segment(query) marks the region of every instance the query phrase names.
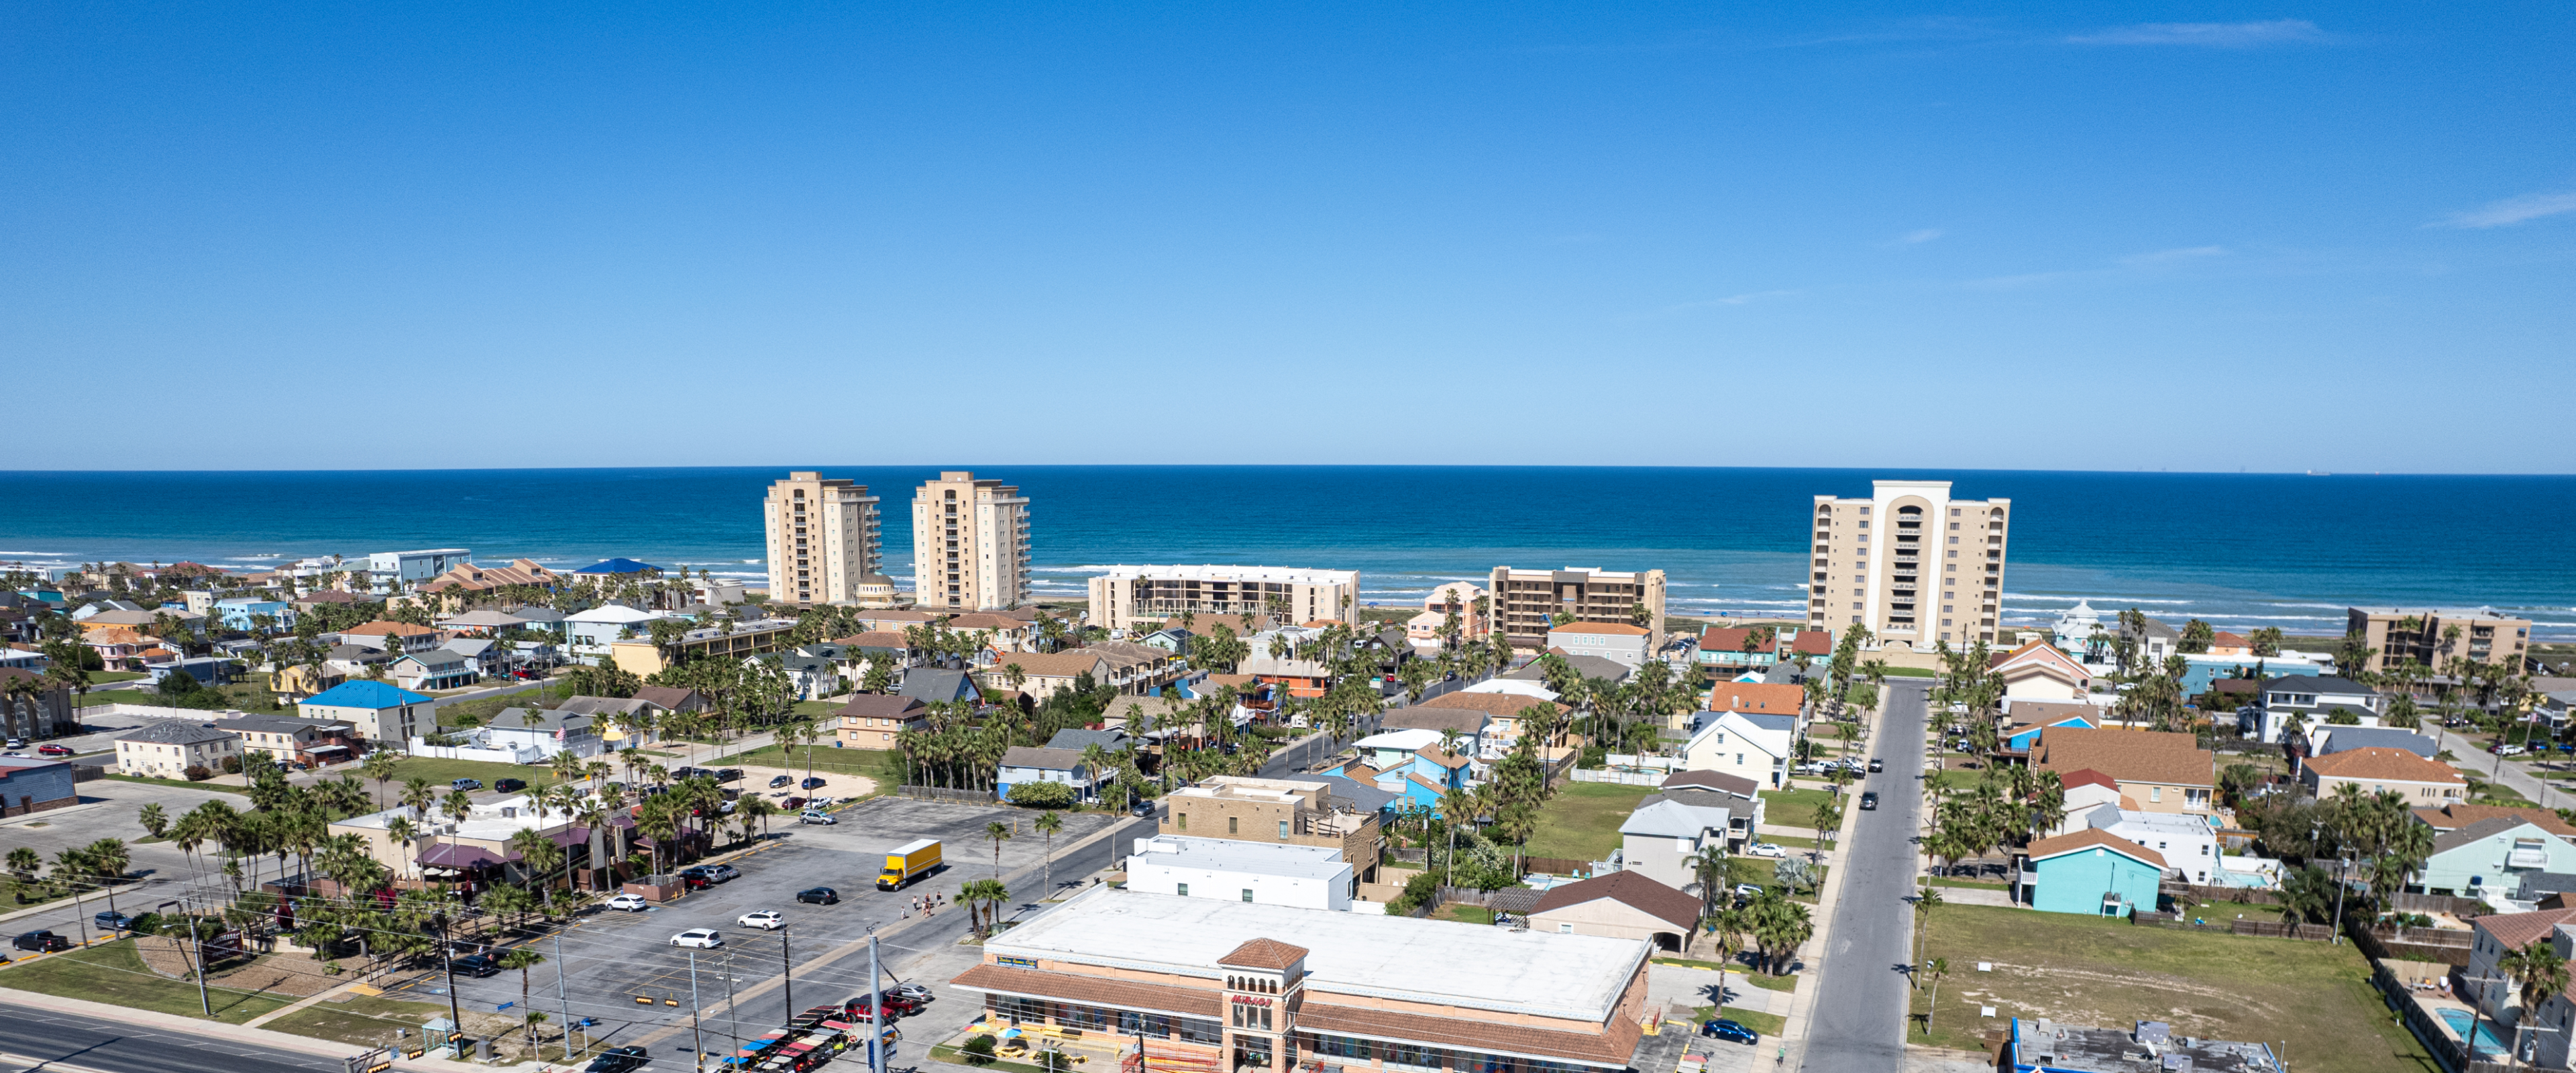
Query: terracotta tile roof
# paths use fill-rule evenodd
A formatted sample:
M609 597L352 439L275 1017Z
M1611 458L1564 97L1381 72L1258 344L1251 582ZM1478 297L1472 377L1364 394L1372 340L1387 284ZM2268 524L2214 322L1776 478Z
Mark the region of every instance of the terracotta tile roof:
M1454 1019L1340 1005L1322 1001L1324 994L1311 991L1298 1015L1301 1029L1407 1040L1478 1051L1499 1051L1531 1056L1565 1058L1620 1068L1632 1057L1642 1032L1633 1017L1614 1017L1598 1031L1559 1031L1497 1023L1482 1019Z
M1275 971L1285 971L1310 953L1308 949L1266 938L1255 938L1244 943L1217 960L1219 965Z
M2094 769L2079 769L2060 773L2061 786L2071 788L2081 785L2096 785L2108 789L2117 790L2117 782L2110 776Z
M1470 709L1484 712L1492 716L1514 717L1524 710L1534 706L1552 706L1561 713L1572 710L1563 704L1518 694L1453 692L1444 694L1414 707L1418 709Z
M1062 653L1011 653L986 671L997 679L1002 671L1010 665L1016 664L1028 676L1069 678L1084 673L1096 673L1102 670L1104 662L1098 654L1076 650Z
M1696 926L1702 906L1700 900L1635 871L1622 870L1601 876L1550 888L1539 900L1532 912L1538 914L1608 898L1674 925L1686 934Z
M1734 711L1779 714L1797 714L1805 705L1805 692L1803 687L1795 685L1720 681L1713 686L1706 710L1721 712Z
M391 635L407 637L439 633L433 628L386 620L377 620L341 631L344 636L368 636Z
M2558 924L2576 922L2576 909L2560 909L2531 912L2480 916L2471 921L2476 931L2486 932L2508 949L2518 949L2534 941L2547 938Z
M2322 777L2382 781L2405 781L2465 785L2466 779L2448 764L2423 758L2408 750L2388 747L2366 747L2309 758L2305 767Z
M1577 622L1551 628L1551 633L1565 633L1628 636L1645 636L1652 632L1643 627L1622 623Z
M959 976L952 983L969 988L1078 1003L1106 1005L1210 1018L1222 1016L1220 993L1210 990L984 964L978 964Z
M2034 762L2042 770L2070 771L2090 768L2122 782L2139 782L2191 786L2214 786L2214 756L2210 751L2197 748L2195 737L2188 733L2061 727L2051 729L2042 735Z
M1822 630L1802 630L1792 642L1789 649L1791 653L1806 654L1816 656L1830 656L1833 650L1833 641L1829 632Z
M2036 841L2029 844L2027 854L2033 861L2101 846L2151 864L2160 869L2167 866L2162 854L2093 827L2077 832Z
M1234 686L1239 688L1256 684L1256 676L1248 674L1224 674L1210 673L1203 680L1213 686Z
M2231 632L2219 631L2214 634L2211 641L2211 648L2241 648L2249 646L2249 641L2244 637Z
M1755 627L1710 627L1703 630L1699 641L1702 651L1745 652L1747 639L1753 634ZM1769 637L1752 651L1756 653L1774 653L1780 648L1776 631L1770 631Z
M841 638L833 639L828 643L853 648L908 649L909 642L902 633L891 631L869 631Z
M2446 806L2426 806L2412 809L2413 815L2439 832L2448 832L2485 820L2503 817L2517 818L2529 822L2547 832L2564 837L2576 838L2576 826L2569 825L2552 810L2538 807L2512 807L2456 803Z
M1470 761L1465 757L1448 753L1434 746L1426 746L1416 751L1416 755L1444 768L1453 769L1467 765Z

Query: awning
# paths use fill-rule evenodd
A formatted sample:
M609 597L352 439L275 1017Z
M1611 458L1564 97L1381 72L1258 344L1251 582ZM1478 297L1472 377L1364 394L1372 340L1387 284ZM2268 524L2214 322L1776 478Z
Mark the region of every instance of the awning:
M466 869L487 867L515 859L517 855L502 856L482 847L455 843L440 843L419 854L417 860L422 865Z
M303 751L315 754L337 752L348 752L347 746L333 744L309 747Z

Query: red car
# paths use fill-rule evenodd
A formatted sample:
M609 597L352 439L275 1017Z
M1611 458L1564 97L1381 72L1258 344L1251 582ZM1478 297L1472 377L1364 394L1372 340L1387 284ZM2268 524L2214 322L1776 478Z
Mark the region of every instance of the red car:
M38 746L37 751L40 755L49 756L69 756L74 754L74 750L63 745L49 743Z
M807 802L806 798L799 796L789 796L781 802L781 807L791 812L802 808Z

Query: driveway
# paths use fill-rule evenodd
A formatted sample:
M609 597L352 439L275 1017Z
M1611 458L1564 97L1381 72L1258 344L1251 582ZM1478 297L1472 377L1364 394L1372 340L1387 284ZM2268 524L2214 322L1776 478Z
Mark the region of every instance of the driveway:
M1925 747L1925 698L1929 683L1919 679L1890 679L1875 741L1886 768L1854 784L1854 792L1875 790L1881 796L1878 810L1857 813L1854 835L1842 849L1841 889L1812 1002L1801 1069L1827 1073L1902 1070L1907 994L1906 966L1910 965L1911 911Z

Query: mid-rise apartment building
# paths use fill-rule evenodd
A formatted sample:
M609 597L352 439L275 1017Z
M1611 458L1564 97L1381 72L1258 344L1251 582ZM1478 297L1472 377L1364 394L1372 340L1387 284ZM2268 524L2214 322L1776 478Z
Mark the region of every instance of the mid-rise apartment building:
M977 480L970 471L945 471L918 489L913 505L913 522L916 607L984 611L1015 607L1028 601L1031 557L1028 524L1029 502L1016 488L992 479Z
M1356 571L1224 565L1170 566L1114 566L1088 582L1088 623L1111 630L1152 629L1180 616L1261 615L1296 623L1324 620L1349 622L1359 599L1359 576Z
M409 586L430 580L458 566L471 564L471 551L462 547L373 553L368 556L367 574L372 587L378 591L389 591L395 585Z
M1491 594L1495 628L1506 633L1514 647L1536 649L1543 646L1560 613L1577 623L1620 623L1642 625L1650 631L1648 650L1660 649L1664 638L1666 577L1662 570L1623 572L1571 567L1555 570L1523 570L1499 565L1490 572L1488 589ZM1646 621L1637 622L1640 607Z
M1332 794L1330 779L1272 779L1219 775L1174 791L1164 799L1167 805L1160 820L1160 833L1182 836L1336 848L1361 882L1374 882L1381 844L1380 815Z
M794 471L771 486L763 503L770 599L800 605L862 602L863 586L880 581L881 545L877 497L848 479L824 479L816 471Z
M2532 619L2507 616L2492 609L2414 609L2383 607L2348 609L2347 635L2358 634L2372 651L2368 663L2362 668L2337 668L2347 676L2357 670L2383 672L2409 660L2436 673L2446 673L2452 658L2519 669L2527 655Z
M1994 643L2008 546L2009 499L1953 500L1950 481L1876 481L1870 498L1814 497L1808 626L1820 629L1866 625L1880 648L1899 643L1922 653L1945 641L1954 649L1981 641Z

